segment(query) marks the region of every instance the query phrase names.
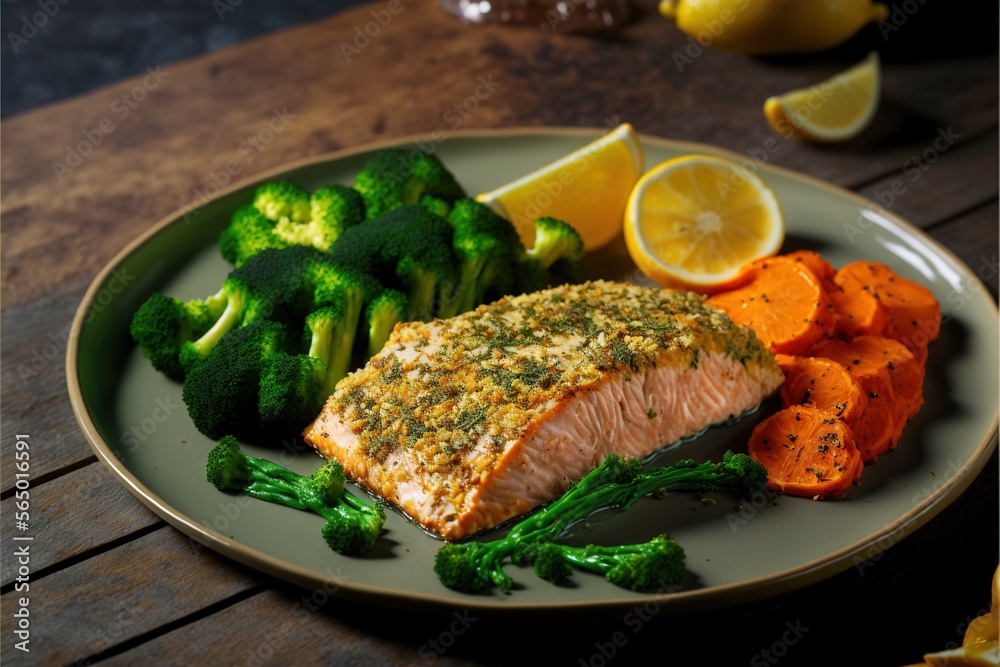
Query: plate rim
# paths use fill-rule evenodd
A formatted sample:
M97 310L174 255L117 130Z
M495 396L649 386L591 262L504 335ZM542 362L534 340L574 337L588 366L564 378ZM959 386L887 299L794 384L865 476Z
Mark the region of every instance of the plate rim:
M86 407L77 370L79 339L92 305L107 279L122 262L167 227L191 213L192 205L185 205L169 213L129 242L104 265L87 288L72 321L66 352L66 385L74 415L93 452L127 490L167 523L205 547L256 570L307 589L336 587L335 597L396 608L450 613L457 603L454 599L425 593L391 590L332 576L317 576L317 572L288 562L228 538L212 528L200 524L162 500L125 467L104 440ZM619 612L641 602L657 601L659 608L691 613L747 604L811 585L848 569L853 557L903 528L902 536L895 538L886 549L922 527L954 501L971 485L997 447L1000 412L998 408L986 433L968 461L948 481L894 521L846 547L778 573L704 589L643 595L596 601L564 602L518 602L507 599L502 604L489 597L469 596L460 603L471 610L502 615L554 611L593 613L607 611ZM202 202L200 209L234 192L289 172L381 149L433 141L434 133L426 132L398 136L308 156L268 169L219 189ZM880 207L877 213L903 232L916 236L961 273L965 286L990 305L991 318L999 320L997 303L969 266L953 252L917 226L889 210ZM595 139L610 129L605 127L514 126L455 130L446 134L447 139L493 139L506 136L539 135ZM773 173L823 189L871 210L875 202L853 191L789 167L765 163L757 165L758 171ZM715 145L636 132L641 144L700 154L721 155L742 163L744 155Z

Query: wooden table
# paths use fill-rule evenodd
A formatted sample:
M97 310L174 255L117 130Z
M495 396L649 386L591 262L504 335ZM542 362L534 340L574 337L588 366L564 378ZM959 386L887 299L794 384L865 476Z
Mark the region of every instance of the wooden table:
M771 664L787 652L786 664L823 664L872 646L870 657L836 664L903 665L960 640L966 622L989 604L989 581L998 562L997 455L957 503L882 554L874 568L847 570L819 584L743 607L698 616L651 619L607 660L616 625L552 619L528 626L513 619L476 618L460 635L451 634L454 619L331 600L306 614L312 595L196 546L130 495L95 458L73 418L65 389L64 359L69 323L89 282L120 248L160 218L187 204L214 179L242 178L305 156L433 129L531 125L600 127L627 119L642 133L715 144L748 155L774 138L781 147L767 159L884 201L897 186L891 208L954 251L998 293L997 55L994 44L960 49L920 36L936 22L929 4L886 38L875 27L836 52L810 58L756 59L694 46L643 2L637 19L616 39L591 39L530 30L462 26L430 3L375 4L189 61L149 65L147 75L8 119L2 125L3 226L2 587L3 664L202 665L384 665L633 664L703 656L707 664ZM818 81L862 57L870 47L883 52L885 101L872 131L845 146L819 147L783 140L764 123L760 104L770 94ZM17 570L13 532L16 433L31 434L30 654L14 650ZM919 173L907 162L932 147L939 130L955 140ZM469 114L455 110L486 79L496 86ZM367 41L358 36L377 15L392 19ZM257 137L255 151L246 150L246 138Z

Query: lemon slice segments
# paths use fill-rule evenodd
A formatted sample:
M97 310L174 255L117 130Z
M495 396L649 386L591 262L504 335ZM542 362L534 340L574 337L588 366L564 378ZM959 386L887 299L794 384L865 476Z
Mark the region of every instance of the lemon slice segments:
M651 279L665 287L682 288L709 293L737 280L751 261L778 253L785 239L785 225L783 213L775 193L761 178L734 161L720 157L696 154L683 156L661 163L644 174L633 190L627 206L625 220L625 241L630 254L640 270Z
M771 128L782 134L819 142L840 142L856 137L871 123L879 106L881 95L881 65L878 53L873 51L866 59L854 66L812 87L793 90L767 99L764 104L764 114Z
M631 124L624 123L591 142L540 168L493 190L477 195L476 199L513 223L526 247L531 248L534 242L534 220L545 216L557 218L573 226L581 236L585 252L590 252L609 243L621 233L625 208L629 195L643 172L645 160L641 141Z

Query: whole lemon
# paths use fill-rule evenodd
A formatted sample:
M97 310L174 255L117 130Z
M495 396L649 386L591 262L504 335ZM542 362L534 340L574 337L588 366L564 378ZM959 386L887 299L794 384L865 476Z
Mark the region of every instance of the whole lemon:
M659 12L686 34L696 39L703 45L719 49L757 55L807 53L819 52L836 46L848 39L870 22L886 19L888 12L887 5L869 0L660 0Z

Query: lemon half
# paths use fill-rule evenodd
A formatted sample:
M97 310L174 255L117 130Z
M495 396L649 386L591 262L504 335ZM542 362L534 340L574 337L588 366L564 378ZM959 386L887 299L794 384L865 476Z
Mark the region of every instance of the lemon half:
M809 88L798 89L766 99L764 106L764 115L772 128L783 135L821 142L835 142L848 140L859 134L872 122L880 102L881 76L880 60L877 52L872 52L865 60L845 71Z
M664 287L682 288L709 293L731 284L741 276L751 261L778 253L784 240L785 224L779 201L770 187L758 176L733 160L707 155L687 155L663 162L650 170L638 181L627 204L625 219L625 239L630 255L642 272Z
M547 165L494 190L478 195L476 199L492 208L513 223L526 247L531 248L534 242L534 221L541 217L553 217L568 223L580 233L586 253L608 244L621 233L626 203L644 168L644 158L641 143L633 127L626 122L586 145Z

